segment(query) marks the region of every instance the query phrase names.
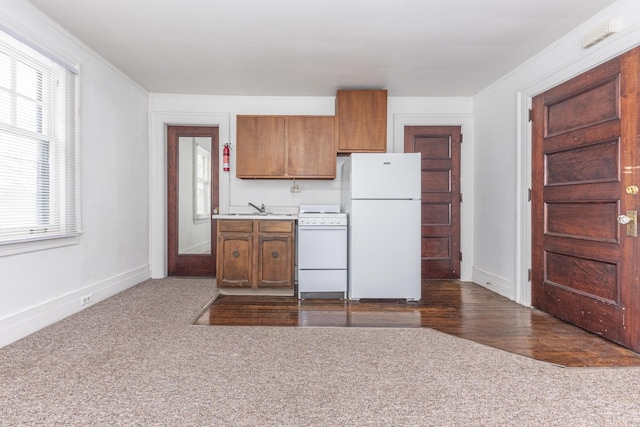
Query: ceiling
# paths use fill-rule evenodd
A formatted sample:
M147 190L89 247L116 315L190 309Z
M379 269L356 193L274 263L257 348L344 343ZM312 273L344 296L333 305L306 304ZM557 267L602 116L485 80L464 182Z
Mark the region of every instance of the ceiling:
M387 88L390 96L472 96L615 1L609 0L217 0L29 0L37 7L150 92L193 94L275 96L334 96L337 88Z

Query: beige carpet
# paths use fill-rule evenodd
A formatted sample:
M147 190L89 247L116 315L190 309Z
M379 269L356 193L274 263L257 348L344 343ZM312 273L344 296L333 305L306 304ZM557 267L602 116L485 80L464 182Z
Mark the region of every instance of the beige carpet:
M0 426L34 425L63 426L404 426L628 426L640 424L640 368L593 369L557 367L426 329L228 327L194 326L189 323L214 296L210 281L195 279L150 280L0 350Z

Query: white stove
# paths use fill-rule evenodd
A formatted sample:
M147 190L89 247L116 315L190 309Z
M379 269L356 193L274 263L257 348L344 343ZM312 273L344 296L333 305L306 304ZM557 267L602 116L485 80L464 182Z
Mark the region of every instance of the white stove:
M343 226L347 226L347 217L345 213L341 213L338 205L299 205L298 223L299 225L308 226L335 226L333 225Z
M299 299L308 298L345 298L347 290L347 214L341 213L338 205L300 205L299 210L297 232L297 252L298 294Z

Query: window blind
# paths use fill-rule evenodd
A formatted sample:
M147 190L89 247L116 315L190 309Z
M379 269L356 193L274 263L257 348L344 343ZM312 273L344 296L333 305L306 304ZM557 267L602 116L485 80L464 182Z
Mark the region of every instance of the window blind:
M0 31L0 244L4 244L73 236L79 233L77 103L77 74L61 64L37 51L4 32Z

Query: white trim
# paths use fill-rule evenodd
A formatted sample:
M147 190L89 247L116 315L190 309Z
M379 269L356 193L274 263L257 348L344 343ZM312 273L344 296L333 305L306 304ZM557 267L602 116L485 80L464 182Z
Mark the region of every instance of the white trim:
M474 257L473 250L473 236L474 232L473 225L474 195L473 183L474 159L474 119L472 114L428 114L424 115L396 114L393 118L393 152L404 152L404 127L409 126L460 126L463 134L463 142L461 148L461 191L463 195L463 202L461 208L461 250L463 254L463 260L460 267L460 278L464 281L472 280L472 265Z
M528 280L528 270L531 266L531 225L530 204L527 200L527 192L531 185L532 146L531 135L531 126L528 120L529 110L533 97L611 59L616 57L640 44L640 22L590 48L579 59L567 58L566 62L558 65L554 69L537 79L530 82L517 91L517 133L516 137L517 163L520 169L520 174L516 177L517 183L517 195L518 199L516 217L516 226L515 292L516 302L527 306L531 306L531 284Z
M14 243L4 245L0 245L0 257L14 255L23 253L32 252L67 246L78 244L80 240L80 235L67 237L60 237Z
M137 268L85 287L10 316L0 319L0 347L5 346L41 329L80 311L100 301L104 300L148 279L149 275L149 265L143 265ZM88 294L92 294L92 302L84 306L80 306L80 299Z
M483 287L509 299L514 300L515 295L513 283L512 283L507 279L492 274L474 267L473 270L473 282Z
M218 145L219 159L222 159L222 148L225 143L230 143L230 113L172 112L159 111L150 113L149 181L150 225L149 236L151 278L164 278L168 275L167 248L167 152L166 127L172 125L182 125L218 127L219 131ZM220 212L227 212L229 204L229 194L230 180L229 173L224 173L223 168L219 167L219 198Z
M523 97L521 92L517 92L516 139L519 142L524 140L528 141L525 147L520 143L516 143L516 166L520 172L516 177L516 201L515 266L514 301L525 306L531 306L531 288L528 276L528 271L531 266L531 204L528 198L528 191L531 186L531 125L529 121L529 110L531 106L531 97ZM523 108L525 113L520 112Z

